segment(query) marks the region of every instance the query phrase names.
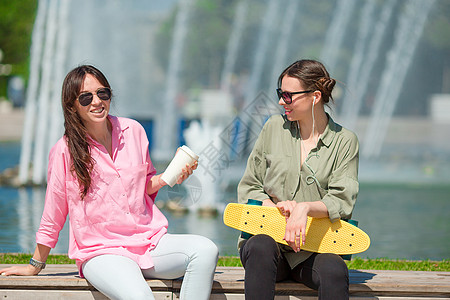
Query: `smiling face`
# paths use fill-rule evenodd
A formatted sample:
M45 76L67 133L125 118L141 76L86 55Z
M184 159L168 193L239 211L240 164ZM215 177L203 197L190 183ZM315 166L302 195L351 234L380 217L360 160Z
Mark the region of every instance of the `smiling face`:
M94 76L90 74L86 74L79 94L87 92L91 92L93 95L93 99L91 103L86 106L81 105L77 99L75 105L78 113L83 121L83 123L88 130L93 127L106 121L109 112L111 99L107 100L103 100L99 99L96 93L97 89L104 87Z
M311 114L311 110L314 99L314 93L307 93L303 94L296 94L292 95L292 104L286 104L282 98L279 99L279 104L284 108L286 116L290 121L295 121L299 120L303 117ZM299 79L285 75L282 80L280 88L284 92L298 92L306 90L301 83Z

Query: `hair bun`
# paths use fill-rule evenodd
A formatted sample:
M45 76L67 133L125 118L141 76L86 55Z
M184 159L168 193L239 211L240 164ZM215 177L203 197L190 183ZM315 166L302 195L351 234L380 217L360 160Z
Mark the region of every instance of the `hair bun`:
M326 90L330 92L330 95L336 83L335 79L331 78L322 77L319 81L325 89Z
M322 86L323 90L322 90L327 96L331 97L332 91L336 83L335 79L328 77L323 77L318 80L318 83Z

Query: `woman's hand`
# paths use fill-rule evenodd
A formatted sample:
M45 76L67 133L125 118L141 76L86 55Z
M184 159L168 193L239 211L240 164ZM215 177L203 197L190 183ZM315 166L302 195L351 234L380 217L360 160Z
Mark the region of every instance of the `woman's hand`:
M276 206L285 217L287 221L290 216L291 213L294 209L297 203L298 202L291 200L293 201L281 201L276 204Z
M0 273L2 276L17 275L29 276L36 275L42 270L29 264L25 265L13 266L6 268L0 270ZM37 244L35 251L33 255L33 259L39 262L45 262L47 259L51 249L50 247L41 244Z
M147 195L151 195L159 191L159 190L164 186L168 184L162 180L161 177L164 173L160 173L162 174L156 175L151 177L147 184ZM182 169L182 172L176 183L180 184L190 176L193 172L193 170L197 169L198 163L196 160L191 166L187 164L186 163L186 167Z
M14 266L3 269L0 270L0 274L3 276L17 275L26 276L30 276L37 275L40 271L40 269L36 268L29 264L28 265Z
M162 174L155 175L151 177L147 184L147 186L146 190L148 195L152 195L157 192L164 186L168 184L166 183L161 179Z
M305 238L305 234L307 218L307 206L303 203L298 203L295 201L281 201L276 204L276 206L285 217L287 222L286 227L285 235L284 239L292 249L296 252L300 251L301 244L304 244Z
M304 245L306 237L306 229L308 213L308 204L304 202L302 203L297 203L294 201L285 201L288 202L295 202L295 204L291 203L288 205L284 206L285 211L288 211L289 215L287 221L285 235L284 239L292 249L296 252L300 251L302 245Z
M177 184L180 184L189 177L198 166L198 161L195 161L193 165L186 164L186 167L182 169L182 173L178 179L177 182Z
M306 228L308 217L317 218L321 218L328 217L328 211L326 205L321 201L305 202L293 203L293 201L284 201L291 203L280 204L286 212L285 216L289 214L287 221L285 235L284 239L295 252L300 251L301 246L305 244L306 238ZM292 205L295 207L292 210Z

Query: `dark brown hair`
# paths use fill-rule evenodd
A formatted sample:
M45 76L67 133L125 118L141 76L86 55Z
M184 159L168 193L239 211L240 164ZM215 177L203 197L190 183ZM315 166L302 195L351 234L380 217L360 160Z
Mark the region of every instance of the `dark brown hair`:
M281 74L278 79L278 87L281 87L282 80L285 75L299 79L306 90L317 90L321 92L324 103L328 103L331 97L333 101L332 95L332 91L336 83L335 79L331 78L328 72L323 64L317 61L313 60L298 60L286 68Z
M75 106L75 102L81 90L86 75L89 74L96 78L103 86L111 88L104 74L95 67L88 65L81 65L68 73L64 80L62 88L62 105L64 116L65 135L71 157L71 165L70 169L77 177L80 187L80 194L82 199L86 196L91 184L91 173L95 164L90 152L90 145L87 134L87 130Z

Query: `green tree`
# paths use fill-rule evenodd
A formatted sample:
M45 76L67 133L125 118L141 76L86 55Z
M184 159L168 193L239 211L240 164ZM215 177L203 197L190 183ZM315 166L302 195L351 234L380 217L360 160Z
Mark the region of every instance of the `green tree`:
M0 3L0 48L3 52L3 59L1 63L12 65L12 71L10 75L18 75L26 79L28 79L31 38L37 6L37 0L22 0L18 1L10 0L2 0ZM0 80L0 96L6 96L7 77L1 75Z

